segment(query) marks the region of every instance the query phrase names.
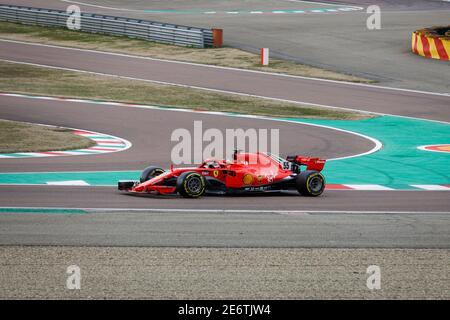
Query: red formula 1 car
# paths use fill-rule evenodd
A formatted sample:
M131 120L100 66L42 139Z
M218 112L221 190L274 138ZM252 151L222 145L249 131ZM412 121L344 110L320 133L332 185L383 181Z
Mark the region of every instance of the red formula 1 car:
M152 165L143 171L139 181L118 181L118 189L124 191L132 193L179 194L187 198L197 198L206 193L226 194L281 191L282 190L297 190L301 195L310 196L320 196L325 188L325 179L321 173L326 161L318 158L303 157L299 155L286 157L288 159L283 159L270 154L262 153L240 153L236 151L233 156L233 161L210 159L205 160L200 166L196 167L171 169L167 171ZM306 166L306 170L302 171L301 166Z

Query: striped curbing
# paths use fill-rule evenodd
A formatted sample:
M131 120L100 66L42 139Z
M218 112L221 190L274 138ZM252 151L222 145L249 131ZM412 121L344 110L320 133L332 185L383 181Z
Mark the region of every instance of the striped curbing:
M432 29L424 29L413 32L412 37L412 52L418 55L429 58L450 61L450 36L440 36L436 34L433 34Z
M9 153L0 154L0 159L9 159L13 158L17 159L22 158L55 157L62 156L91 155L95 155L116 152L123 151L131 147L131 143L124 139L110 135L86 130L73 129L72 133L93 140L96 144L89 148L72 150L62 151L31 152ZM60 98L54 98L60 100Z

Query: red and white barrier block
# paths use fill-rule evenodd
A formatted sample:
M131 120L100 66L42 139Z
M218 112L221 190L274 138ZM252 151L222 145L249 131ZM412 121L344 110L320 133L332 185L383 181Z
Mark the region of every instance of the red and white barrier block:
M261 48L260 51L260 61L261 65L265 66L269 65L269 48Z

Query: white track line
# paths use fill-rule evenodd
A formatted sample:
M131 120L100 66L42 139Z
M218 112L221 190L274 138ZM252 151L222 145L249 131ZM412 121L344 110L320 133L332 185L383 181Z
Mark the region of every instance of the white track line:
M411 186L425 190L434 191L449 191L450 189L450 187L448 187L440 185L426 185L420 184L418 185L411 185Z
M62 2L87 6L110 10L121 11L135 12L144 13L144 10L129 9L125 8L121 8L105 6L91 4L78 1L66 0L59 0Z
M91 4L79 1L67 0L60 0L61 2L75 4L103 9L118 11L136 12L141 13L145 13L146 9L138 10L140 9L134 9L124 8L105 6ZM365 8L361 7L352 5L340 4L336 4L320 2L307 1L295 0L282 0L284 1L302 3L306 3L318 5L340 7L347 7L354 8L354 10L361 10ZM240 12L236 12L232 11L233 12L226 12L229 13L238 13ZM213 13L207 11L204 13Z
M83 180L71 180L67 181L51 181L47 182L47 185L58 186L90 186L88 183Z
M209 65L198 63L189 62L155 58L119 53L110 52L87 49L76 48L61 46L13 40L5 39L0 39L1 42L8 42L21 44L38 46L69 50L94 53L99 54L103 54L123 57L156 61L178 64L182 64L207 68L219 69L235 71L262 74L280 77L284 77L302 79L314 81L330 83L353 86L366 87L377 89L399 91L406 92L429 95L434 95L450 97L450 93L444 93L424 91L391 87L381 86L368 84L334 80L292 75L287 74L263 71L244 69L229 67Z
M318 4L326 6L334 6L347 7L351 7L360 10L365 9L362 7L352 5L333 3L318 2L314 1L295 0L282 0L284 1L301 3Z
M391 191L395 189L380 185L370 184L343 184L346 186L351 188L355 190L372 191Z

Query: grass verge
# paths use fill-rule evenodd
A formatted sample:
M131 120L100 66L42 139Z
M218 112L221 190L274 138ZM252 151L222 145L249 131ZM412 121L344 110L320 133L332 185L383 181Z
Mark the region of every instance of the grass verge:
M323 118L330 119L360 119L370 117L366 114L325 108L303 106L292 103L285 103L258 98L246 97L230 94L224 94L173 86L156 84L135 80L129 80L111 77L59 70L0 61L0 91L44 95L104 100L172 107L198 109L212 111L220 111L279 117Z
M343 81L363 83L373 83L374 81L354 76L304 65L290 61L275 59L270 59L270 66L262 66L258 63L260 59L258 55L234 48L229 47L204 49L188 48L123 37L95 34L73 31L66 29L25 25L5 22L0 22L0 38L66 46L94 50L122 53L157 58L184 61L205 64L263 71Z
M71 150L88 148L96 144L94 142L87 138L72 134L70 129L44 126L12 121L0 120L0 153L31 152L56 151Z

